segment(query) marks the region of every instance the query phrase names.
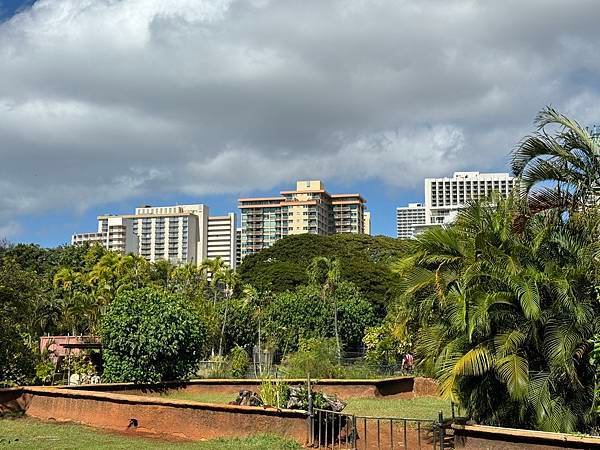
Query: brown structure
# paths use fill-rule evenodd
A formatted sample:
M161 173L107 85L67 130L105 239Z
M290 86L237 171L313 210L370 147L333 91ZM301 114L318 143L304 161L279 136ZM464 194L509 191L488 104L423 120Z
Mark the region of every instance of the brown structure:
M246 436L259 433L274 433L291 438L301 443L306 443L306 417L305 412L256 407L209 404L197 402L89 391L60 388L38 387L13 388L0 391L0 411L6 410L21 411L31 418L61 422L73 422L113 431L195 440L237 436Z
M398 377L393 378L374 380L347 380L343 379L337 380L333 379L321 380L314 384L314 389L330 394L334 394L341 398L374 397L401 398L412 398L437 395L437 384L432 379L419 377ZM190 393L220 393L229 394L234 398L241 390L258 391L261 381L257 379L200 379L182 383L174 382L141 386L130 383L119 383L73 386L69 389L137 395L143 395L154 392L161 392L174 389L183 390ZM287 379L286 384L304 384L307 380L301 379Z
M451 426L454 431L454 449L461 449L478 450L482 449L491 450L534 450L585 449L600 449L600 437L582 436L571 435L562 433L554 433L478 425L461 425L455 424Z
M179 388L192 389L221 389L225 392L245 387L256 389L255 379L245 384L239 384L239 380L199 380L185 384L168 383L141 387L126 383L69 387L31 387L0 389L0 413L11 411L23 412L28 416L42 420L79 423L103 429L129 434L152 435L157 437L201 440L222 437L244 436L267 432L282 435L304 444L308 441L307 414L303 411L281 410L269 408L229 405L221 405L144 396L145 393ZM475 425L463 425L453 424L447 436L454 436L454 449L487 449L491 450L534 449L552 450L559 449L589 449L600 448L600 438ZM404 419L392 419L398 422L392 429L390 419L358 418L356 424L359 439L357 449L391 448L390 443L396 448L431 448L437 442L428 428L400 427ZM426 379L406 378L379 380L323 380L317 385L318 389L351 397L364 394L401 396L427 394L432 386Z

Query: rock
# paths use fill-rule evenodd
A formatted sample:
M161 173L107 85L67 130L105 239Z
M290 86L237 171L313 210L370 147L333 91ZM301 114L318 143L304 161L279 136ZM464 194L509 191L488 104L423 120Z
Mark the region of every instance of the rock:
M322 394L324 401L325 399L325 404L322 409L337 412L341 412L346 406L348 404L340 400L334 395L329 395L324 393Z
M233 401L229 403L233 405L248 406L263 406L264 404L262 400L258 394L254 392L245 390L239 392L238 397Z

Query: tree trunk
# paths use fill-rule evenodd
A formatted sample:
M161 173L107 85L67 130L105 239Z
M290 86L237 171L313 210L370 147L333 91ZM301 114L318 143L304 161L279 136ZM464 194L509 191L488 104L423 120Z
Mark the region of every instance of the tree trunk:
M219 356L222 356L223 344L225 329L227 317L228 313L229 299L226 298L226 303L223 320L221 331L221 334L219 344Z
M336 342L338 362L342 361L341 360L341 346L339 337L338 324L338 314L337 301L334 296L334 329Z

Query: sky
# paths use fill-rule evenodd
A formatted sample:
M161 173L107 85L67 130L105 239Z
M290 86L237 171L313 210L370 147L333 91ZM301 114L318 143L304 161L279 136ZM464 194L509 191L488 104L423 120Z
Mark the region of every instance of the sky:
M599 124L600 103L600 3L596 0L452 0L79 0L0 1L0 236L14 242L31 242L50 247L68 242L72 233L95 230L97 214L128 213L141 204L206 203L214 215L236 210L238 196L271 195L294 186L297 179L322 179L330 192L359 192L367 199L375 234L395 235L395 207L423 199L423 179L463 170L506 171L510 151L525 134L532 132L535 113L549 104L586 125Z

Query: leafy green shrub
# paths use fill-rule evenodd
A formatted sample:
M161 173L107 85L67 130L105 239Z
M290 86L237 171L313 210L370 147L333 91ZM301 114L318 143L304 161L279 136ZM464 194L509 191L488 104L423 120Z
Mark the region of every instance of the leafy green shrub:
M231 351L229 355L229 363L231 376L235 378L243 378L246 374L250 366L250 358L247 352L240 346L235 346Z
M333 303L330 299L323 301L321 290L320 286L302 286L292 292L281 293L275 296L265 310L265 335L284 353L297 350L300 339L305 338L335 337ZM341 282L335 291L335 295L338 311L339 332L342 348L347 349L360 347L366 328L375 324L375 317L372 306L364 298L352 283Z
M7 386L25 385L29 384L34 380L35 374L35 359L34 354L30 348L26 345L22 337L11 323L0 318L0 387Z
M275 380L267 378L262 380L260 388L260 395L265 405L272 406L278 408L285 408L290 394L290 389L288 384L277 379Z
M52 381L52 377L55 371L55 366L49 358L47 352L41 355L40 361L36 364L35 369L36 378L39 383L46 385Z
M401 339L391 323L385 322L384 324L369 328L365 334L363 341L366 347L366 352L365 359L367 364L382 371L386 371L391 368L400 363L404 354L410 351L412 347L411 342L407 339Z
M336 378L342 375L342 369L338 362L336 351L336 346L335 339L331 338L308 338L310 339L300 339L298 351L287 356L284 360L282 366L282 370L289 378L306 378L309 374L311 378Z
M200 359L206 333L202 321L185 300L173 294L168 294L157 288L144 288L120 293L110 305L104 318L101 333L104 351L104 379L109 382L156 382L185 379L195 370Z

